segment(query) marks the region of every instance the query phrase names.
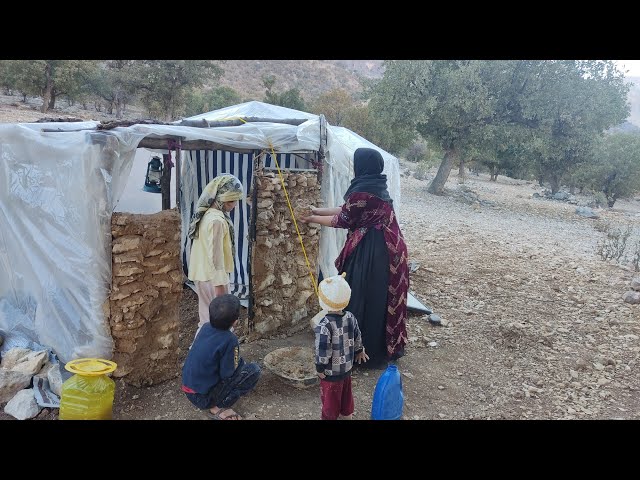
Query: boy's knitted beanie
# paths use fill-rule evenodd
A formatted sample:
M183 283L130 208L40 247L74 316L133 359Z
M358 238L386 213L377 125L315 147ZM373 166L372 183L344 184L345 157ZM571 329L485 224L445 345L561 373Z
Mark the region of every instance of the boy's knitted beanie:
M345 279L346 273L342 273L341 275L337 275L324 279L319 285L318 291L319 303L322 309L328 311L339 311L345 308L349 302L351 294L351 288Z

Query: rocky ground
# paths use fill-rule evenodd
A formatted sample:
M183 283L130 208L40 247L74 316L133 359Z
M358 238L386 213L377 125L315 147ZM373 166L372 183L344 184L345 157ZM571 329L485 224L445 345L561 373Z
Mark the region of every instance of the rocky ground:
M57 100L55 109L51 110L44 114L40 111L42 104L42 99L34 97L28 97L24 102L22 96L0 95L0 123L18 123L35 122L44 118L58 118L104 121L113 121L117 119L114 114L108 114L103 107L98 111L93 104L82 105L77 103L73 105L69 105L65 100ZM136 119L145 118L145 112L140 108L133 106L125 108L124 119Z
M405 397L404 420L470 419L640 419L640 305L625 304L622 299L636 273L628 262L603 261L597 253L609 230L628 227L634 232L630 241L637 241L640 230L640 199L618 201L613 209L596 209L599 219L577 216L575 204L532 196L543 191L537 184L502 177L491 183L486 175L470 176L461 188L453 171L444 197L426 193L428 180L419 180L410 175L403 176L400 218L412 262L418 267L411 275L411 289L416 297L442 317L443 326L432 325L423 315L412 314L408 321L409 343L405 356L398 361ZM255 391L235 405L246 420L319 419L319 387L296 389L265 369ZM206 419L182 395L177 367L175 379L147 388L136 388L117 380L114 419ZM283 332L274 337L240 345L245 360L262 362L267 353L284 346L312 346L313 334L306 322L295 331ZM355 372L353 382L357 419L369 419L374 387L380 372ZM197 324L197 297L186 287L181 304L181 364ZM44 409L37 418L57 419L57 410ZM588 204L589 197L576 196L577 203ZM401 170L408 172L413 166L406 163ZM0 419L12 418L0 412Z
M634 273L627 267L602 261L595 253L604 236L602 225L608 223L640 227L640 201L623 202L611 211L599 210L600 219L586 219L575 214L575 205L552 200L530 198L539 188L533 184L501 177L494 184L483 175L466 180L466 189L496 206L464 203L457 194L457 176L451 176L449 196L439 197L426 193L427 182L404 176L400 215L411 258L419 267L411 276L411 289L417 298L440 314L446 326L434 326L421 315L413 314L409 320L410 343L406 355L399 362L405 396L404 419L503 419L640 418L638 359L640 352L640 307L621 301ZM295 389L266 369L255 392L241 401L237 409L249 419L317 419L320 413L318 388ZM204 419L179 392L179 378L155 387L140 390L119 382L114 417L121 419ZM312 344L313 334L304 324L301 330L241 345L241 352L248 360L262 362L267 353L283 346ZM357 419L369 418L373 392L379 372L357 372L353 379ZM180 314L185 326L181 334L182 347L187 349L197 322L196 295L186 288Z

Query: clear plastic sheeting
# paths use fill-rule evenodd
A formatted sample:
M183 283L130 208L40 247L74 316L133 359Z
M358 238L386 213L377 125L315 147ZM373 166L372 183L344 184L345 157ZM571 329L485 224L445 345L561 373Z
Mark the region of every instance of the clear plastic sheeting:
M114 196L119 195L128 174L137 142L130 135L127 141L110 134L92 131L76 131L53 133L37 131L61 127L58 123L46 124L28 125L0 125L0 329L5 337L20 336L51 349L65 362L78 357L112 357L113 344L103 309L111 283L111 215Z
M133 133L151 137L158 136L177 136L182 137L182 141L199 140L207 140L228 147L245 150L264 150L270 152L272 148L278 153L311 150L318 150L320 144L319 133L320 127L318 118L308 120L299 126L287 124L281 124L265 122L250 122L235 126L206 128L186 126L137 124L130 127L118 127L111 132L118 132L129 131Z
M281 120L306 119L318 119L317 115L288 108L256 101L250 101L190 117L186 120L205 120L209 122L231 120L250 117L259 118L265 118Z

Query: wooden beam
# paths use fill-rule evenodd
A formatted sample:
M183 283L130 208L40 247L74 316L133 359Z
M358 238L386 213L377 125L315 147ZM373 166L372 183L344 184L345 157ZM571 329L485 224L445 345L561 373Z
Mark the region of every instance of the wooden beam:
M171 172L171 153L170 150L168 154L163 154L163 171L160 183L161 187L162 203L162 210L166 210L170 209L170 194Z
M181 142L181 146L182 150L223 150L241 153L251 153L256 149L252 148L243 149L205 140L185 140L181 137L166 136L161 138L155 137L144 137L138 145L139 148L167 150L167 139L171 138Z
M183 126L190 126L194 127L207 128L229 126L238 126L245 123L258 122L277 123L295 125L299 125L307 121L309 119L281 119L262 117L243 117L235 119L214 121L208 121L204 119L194 120L183 119L178 125Z
M181 178L180 174L181 170L181 158L182 154L181 147L181 141L179 138L177 141L177 147L175 151L176 163L175 161L176 171L176 186L175 201L178 211L180 211L180 198Z
M286 172L316 172L319 170L315 169L295 168L287 168L281 167L280 170L286 170ZM276 172L279 170L275 167L263 167L263 171L269 171Z

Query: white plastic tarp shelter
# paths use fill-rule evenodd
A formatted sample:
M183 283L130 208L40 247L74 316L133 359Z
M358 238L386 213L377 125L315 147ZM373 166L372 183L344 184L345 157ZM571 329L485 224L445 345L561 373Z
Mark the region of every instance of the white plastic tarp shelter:
M400 198L399 167L396 158L347 129L326 124L323 117L258 102L249 102L187 119L191 122L221 122L241 118L253 117L245 123L207 128L182 124L141 124L98 131L98 122L61 122L0 125L0 329L4 335L22 336L52 349L64 363L78 357L112 358L113 345L103 309L108 297L111 279L111 215L126 184L136 150L140 147L162 149L169 139L181 138L183 159L187 155L189 141L205 141L221 150L259 153L324 152L322 194L325 207L340 206L353 174L352 157L356 148L366 146L380 149L384 159L390 194L398 211ZM333 262L344 242L346 231L323 227L320 238L319 262L323 277L336 274ZM182 162L182 182L189 182L189 166L186 160ZM300 124L279 123L291 118L303 120Z

